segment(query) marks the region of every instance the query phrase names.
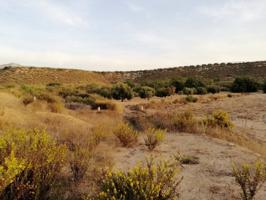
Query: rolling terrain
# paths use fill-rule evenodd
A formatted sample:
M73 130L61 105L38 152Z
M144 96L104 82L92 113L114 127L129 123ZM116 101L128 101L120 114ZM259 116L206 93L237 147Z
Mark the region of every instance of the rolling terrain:
M247 76L258 80L262 80L266 78L266 61L259 62L233 63L214 64L191 66L162 69L135 71L121 72L97 72L80 70L66 69L42 68L13 65L5 65L0 71L0 83L3 84L7 83L10 84L42 84L56 82L66 84L73 84L96 83L105 84L128 80L133 80L136 82L141 82L153 80L167 80L179 77L197 77L205 79L216 79L220 81L230 81L237 77Z

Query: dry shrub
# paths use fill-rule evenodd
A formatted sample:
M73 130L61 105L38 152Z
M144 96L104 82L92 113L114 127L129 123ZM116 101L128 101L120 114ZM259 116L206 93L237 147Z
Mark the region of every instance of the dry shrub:
M34 100L33 96L28 95L24 97L23 97L22 101L25 106L26 106L34 102Z
M89 167L90 159L92 158L93 154L93 153L89 146L90 146L90 144L86 145L76 144L75 143L70 154L70 166L71 172L73 176L73 180L76 182L77 182L83 179L86 174Z
M157 164L155 164L153 159L149 159L151 160L147 160L145 165L138 165L132 169L128 172L124 172L120 171L116 172L109 171L105 172L98 182L98 194L92 199L99 200L114 200L125 199L158 200L173 200L178 198L179 194L177 189L182 179L178 181L177 177L179 170L176 165L172 164L168 162L160 162Z
M266 168L265 164L260 161L257 161L254 165L243 164L239 166L238 167L235 163L233 166L233 175L235 178L236 183L241 187L241 196L242 200L250 200L254 199L255 195L266 181Z
M113 131L114 134L119 140L124 147L130 147L136 144L138 140L138 137L139 133L132 128L129 124L125 123L121 123L117 125L117 126Z
M71 139L71 135L65 135L61 142L62 143L67 145L69 151L68 152L68 159L72 176L73 181L77 183L83 179L87 173L88 170L90 166L91 159L93 158L96 146L99 144L98 137L97 139L93 136L95 135L87 134L81 134L81 133L75 135L75 139Z
M51 111L51 112L56 113L61 113L63 109L63 106L61 102L55 102L48 105L48 106Z
M176 152L178 153L174 155L175 160L179 162L182 165L192 165L199 164L199 158L195 156L187 155L183 155L179 152Z
M96 145L100 144L100 142L106 139L110 134L108 131L107 129L106 131L106 127L102 125L99 125L95 127L92 130L92 136L93 140Z
M146 132L145 130L145 134L144 138L145 144L148 148L148 149L152 151L154 149L164 140L166 131L161 129L159 129L149 128Z
M216 110L209 116L207 116L207 120L206 118L205 122L207 126L215 127L217 126L221 128L225 128L230 129L234 127L234 126L231 120L230 115L226 112L222 110Z
M198 132L198 128L199 124L198 120L196 119L191 111L184 111L186 112L178 113L174 116L173 117L173 121L175 129L182 132L196 133Z
M193 133L195 132L199 132L198 128L200 123L199 122L194 116L192 112L190 111L184 111L186 112L176 113L169 113L158 112L144 118L145 120L146 118L146 123L150 126L161 129L164 129L168 131L177 131ZM142 124L145 124L143 121Z

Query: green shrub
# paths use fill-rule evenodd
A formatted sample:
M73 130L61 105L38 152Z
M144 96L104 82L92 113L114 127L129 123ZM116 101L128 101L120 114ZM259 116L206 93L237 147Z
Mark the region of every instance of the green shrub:
M219 93L221 90L222 89L218 86L208 86L207 89L208 93L213 93L211 94Z
M184 83L182 81L178 80L173 80L171 83L171 85L175 87L176 94L177 92L178 94L178 92L183 90L184 88Z
M185 83L185 87L192 88L205 87L205 84L199 80L195 78L188 78Z
M233 83L231 87L231 91L234 92L257 92L258 90L259 85L255 80L248 78L236 78Z
M49 199L49 192L55 188L55 184L65 159L65 146L57 144L50 135L49 135L44 131L33 130L28 131L22 130L9 130L0 136L0 180L7 179L2 177L8 172L10 175L7 183L1 184L0 191L0 199L9 200L17 199L21 200Z
M113 98L119 100L124 101L122 100L128 99L132 99L133 97L133 92L131 88L126 84L124 83L119 83L121 84L117 84L112 87L111 92Z
M94 98L87 94L78 94L80 95L67 96L65 99L66 103L79 103L87 105L94 105L95 103L95 98Z
M112 95L111 88L107 87L102 87L97 91L97 95L98 94L106 98L107 98L111 99L112 97Z
M208 126L216 127L217 126L222 128L226 128L230 129L234 127L233 123L231 121L230 116L227 112L220 110L216 110L218 111L214 111L211 115L210 117L209 115L205 121L205 124L206 122Z
M189 95L184 99L188 102L190 102L194 103L198 101L198 98L191 95Z
M262 86L263 92L266 93L266 80L265 80Z
M141 87L138 91L139 97L144 98L145 98L149 99L155 95L155 90L153 88L146 86Z
M173 87L164 87L160 88L157 88L155 94L156 96L161 97L171 96L171 95L175 94L175 88Z
M103 86L99 86L95 84L91 84L87 86L86 87L86 92L90 94L94 94L93 93L97 94L106 98L112 98L112 95L111 88Z
M23 85L22 84L21 89L24 94L28 94L34 96L38 95L39 93L43 92L43 89L40 88L35 86L29 85Z
M165 132L167 131L160 129L149 128L146 132L145 130L145 135L144 137L145 145L149 148L147 149L152 150L156 148L156 146L157 146L164 140L165 136Z
M61 84L60 83L52 82L54 83L49 83L46 85L46 89L49 91L51 91L51 92L56 90L57 89L61 87Z
M194 88L189 88L185 87L183 90L183 94L188 95L192 95L197 93L197 90Z
M129 124L125 123L120 123L122 124L118 124L116 128L113 131L114 134L119 140L124 147L130 147L137 143L138 139L138 132L137 132L130 127Z
M197 94L204 95L208 93L207 89L204 87L198 87L197 90Z
M181 180L177 180L177 175L179 170L176 166L171 164L168 162L161 162L155 165L153 160L148 160L145 166L140 165L135 167L128 172L124 172L120 171L116 172L108 172L99 180L98 184L99 190L98 195L93 199L98 200L119 200L123 199L128 200L172 200L177 199L179 195L177 189L178 185L180 184Z
M250 200L254 199L256 194L261 187L266 181L266 166L262 162L258 161L256 163L252 165L244 164L238 167L235 163L233 166L233 175L235 178L236 183L241 187L241 192L242 190L241 196L242 200Z
M80 91L76 89L70 88L62 88L58 93L58 95L64 98L68 97L69 96L79 96Z

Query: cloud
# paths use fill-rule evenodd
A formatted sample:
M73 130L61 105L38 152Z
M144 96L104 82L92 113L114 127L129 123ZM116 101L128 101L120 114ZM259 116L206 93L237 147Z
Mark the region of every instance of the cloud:
M24 16L28 15L32 17L31 14L34 14L35 19L36 18L40 17L44 17L52 22L74 27L80 27L88 25L88 20L81 16L80 10L75 10L71 4L67 1L40 0L17 0L3 1L3 2L0 0L0 6L1 6L0 10L8 11L9 13L13 13L16 17L16 15L20 15ZM78 4L79 2L80 1L75 2Z
M87 25L87 21L84 19L79 15L66 7L62 6L63 5L56 4L46 0L39 0L38 3L41 11L48 17L53 20L55 20L62 23L66 25L73 26L83 26Z
M244 22L249 22L265 18L266 1L256 0L227 0L222 6L218 4L212 5L208 5L202 6L198 9L200 13L216 19L240 20Z
M144 8L137 4L132 2L133 1L126 1L125 3L126 5L129 9L130 10L133 12L140 12L144 11Z

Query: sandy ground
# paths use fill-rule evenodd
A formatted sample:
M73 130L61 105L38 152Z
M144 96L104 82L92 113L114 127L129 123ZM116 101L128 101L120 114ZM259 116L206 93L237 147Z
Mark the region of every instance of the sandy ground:
M144 162L146 158L153 156L158 160L166 160L173 159L173 155L179 152L182 154L200 157L199 158L200 163L196 165L182 165L180 177L183 177L180 187L180 199L185 200L220 200L239 199L239 188L235 183L231 173L233 161L238 163L245 162L252 163L257 159L256 155L252 152L243 148L230 143L204 136L182 133L173 133L167 135L166 140L153 152L148 151L143 141L137 147L131 148L126 148L114 146L110 146L110 144L101 144L101 149L106 152L113 152L108 155L111 155L114 168L126 170L137 164L141 161ZM258 200L265 200L266 192L266 184L258 194L256 198Z
M181 199L186 200L220 200L239 199L240 188L236 184L232 175L232 165L234 162L239 163L254 163L258 158L258 154L252 152L242 147L223 141L205 136L183 133L169 133L162 145L152 153L147 150L143 142L137 147L130 149L113 147L112 156L116 168L123 169L128 169L140 161L144 161L148 157L152 155L159 159L170 159L178 150L182 154L195 156L199 157L200 163L197 165L184 165L180 174L183 178L180 188ZM209 113L217 109L222 109L230 113L233 121L236 126L235 128L249 134L266 145L266 94L237 95L231 98L227 97L227 94L221 94L222 97L212 101L199 100L199 103L182 105L174 104L170 104L165 107L154 109L165 109L169 111L184 110L190 109L198 115ZM256 197L257 200L266 200L266 183ZM147 103L146 100L137 99L125 104L132 105ZM171 97L164 101L174 101L176 97ZM108 150L111 146L105 146ZM152 109L145 111L152 112Z

